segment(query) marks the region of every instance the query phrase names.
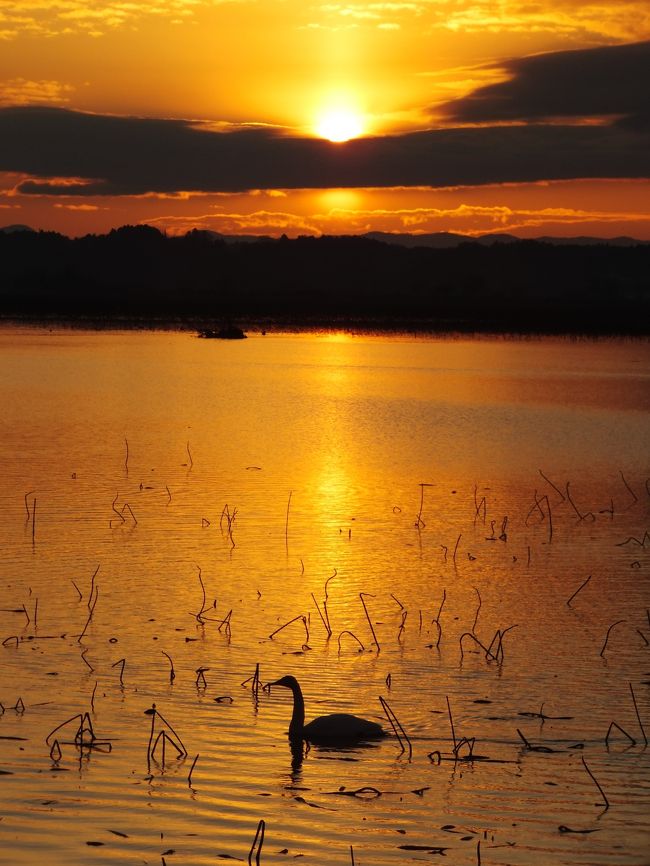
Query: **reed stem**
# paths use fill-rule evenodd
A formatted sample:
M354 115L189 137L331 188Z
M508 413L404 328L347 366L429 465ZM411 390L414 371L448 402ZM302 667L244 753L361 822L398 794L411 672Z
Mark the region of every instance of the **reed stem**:
M369 597L374 598L375 596L368 593L359 592L359 595L371 632L373 636L374 642L377 648L377 652L379 653L381 648L376 635L364 598L364 594Z
M643 725L640 715L634 691L631 682L629 682L629 687L637 718L638 722L644 741L645 746L648 746L648 741Z
M610 805L604 791L592 772L588 766L583 756L580 756L583 765L588 774L598 789L600 793L604 800L605 810L609 809Z
M578 588L566 602L567 606L571 606L571 603L581 590L588 584L591 579L591 574Z
M619 624L625 622L625 620L620 620L611 624L608 628L603 646L600 652L600 656L603 657L605 650L607 646L610 634L614 627Z

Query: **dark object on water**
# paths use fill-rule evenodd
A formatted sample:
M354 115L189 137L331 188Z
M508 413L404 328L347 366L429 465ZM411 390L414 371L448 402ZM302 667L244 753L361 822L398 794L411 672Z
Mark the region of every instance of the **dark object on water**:
M241 328L233 325L228 325L218 329L209 328L200 330L198 334L199 337L207 339L223 339L230 340L245 339L247 336Z
M350 714L335 714L319 717L304 725L304 700L299 684L293 676L288 675L270 684L283 686L290 689L293 695L293 713L289 728L289 739L293 741L304 740L315 745L338 746L352 745L386 736L386 733L379 724Z

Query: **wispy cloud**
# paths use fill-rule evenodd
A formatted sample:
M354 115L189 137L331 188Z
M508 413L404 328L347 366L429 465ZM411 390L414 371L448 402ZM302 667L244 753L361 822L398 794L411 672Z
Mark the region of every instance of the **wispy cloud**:
M60 105L68 103L75 89L72 85L54 80L41 80L33 81L20 77L11 79L0 81L0 105L23 105L46 104Z
M176 23L199 18L203 11L224 3L243 3L288 9L288 17L296 21L310 21L305 26L329 30L360 28L398 29L416 26L420 29L443 30L466 34L513 34L550 33L567 39L628 41L650 36L650 9L646 0L613 0L607 4L599 0L403 0L372 0L314 3L307 7L301 0L161 0L23 0L0 0L0 39L15 39L22 35L53 37L78 33L99 37L117 29L139 27L150 21L160 19Z
M615 40L629 41L650 34L650 11L646 0L617 0L613 3L605 3L600 0L413 0L413 2L357 2L323 3L311 7L311 14L314 25L331 29L342 29L353 21L357 27L375 27L380 22L390 22L407 27L416 25L419 30L443 30L465 35L552 34L566 39Z
M121 27L137 25L142 19L163 18L171 20L181 20L193 16L200 6L215 5L215 0L165 0L161 3L148 0L62 0L0 0L0 38L10 39L22 35L53 37L77 32L99 36Z
M184 233L194 228L206 229L226 234L264 234L276 236L284 232L290 235L357 234L373 231L404 232L419 234L448 231L471 235L491 233L544 233L575 228L580 233L586 225L599 226L601 231L611 224L616 226L618 231L628 223L638 229L640 223L650 224L650 215L571 208L516 208L505 206L487 206L463 204L453 208L367 209L332 208L328 211L304 215L287 211L260 210L249 213L232 211L223 213L205 212L192 215L167 215L146 221L174 234Z
M429 9L429 20L436 26L458 33L524 34L549 33L568 39L615 40L629 41L650 36L650 8L645 0L617 0L613 3L604 3L600 0L463 0L421 0Z
M98 205L78 204L69 204L55 203L54 206L55 208L86 212L92 212L97 211L100 209Z
M400 30L401 26L428 12L427 2L399 2L361 2L323 3L310 9L311 20L308 27L333 31L366 27L377 28L385 30Z

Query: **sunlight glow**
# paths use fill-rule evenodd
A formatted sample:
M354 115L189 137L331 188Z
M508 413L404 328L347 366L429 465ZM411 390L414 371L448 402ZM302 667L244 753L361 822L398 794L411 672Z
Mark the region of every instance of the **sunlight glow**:
M318 136L333 142L344 142L362 135L364 131L362 117L350 109L329 110L320 116L317 122L315 131Z

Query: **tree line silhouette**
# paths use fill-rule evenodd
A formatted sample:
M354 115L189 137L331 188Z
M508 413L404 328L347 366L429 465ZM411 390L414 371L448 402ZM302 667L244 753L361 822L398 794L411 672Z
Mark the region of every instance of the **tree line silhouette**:
M208 232L192 231L183 236L168 236L149 226L126 226L103 235L89 235L73 239L54 232L0 232L0 313L5 316L79 318L184 322L233 320L290 326L313 325L359 325L440 330L648 335L650 328L650 244L622 247L597 244L589 246L559 245L525 240L488 246L469 242L449 249L410 248L355 236L241 241L227 241Z

